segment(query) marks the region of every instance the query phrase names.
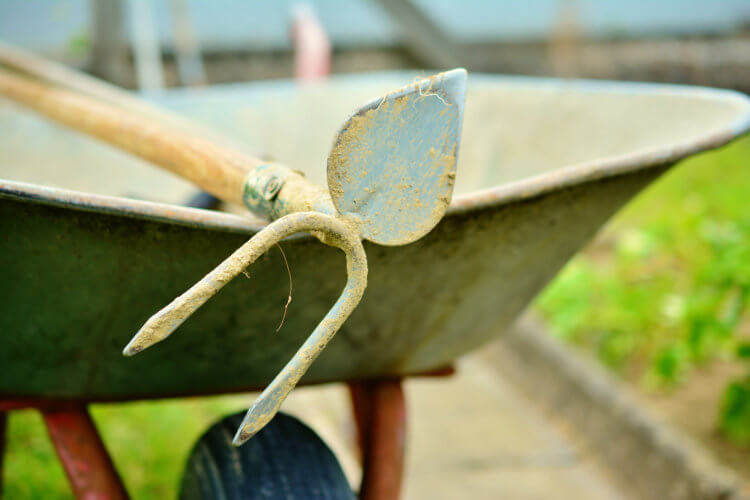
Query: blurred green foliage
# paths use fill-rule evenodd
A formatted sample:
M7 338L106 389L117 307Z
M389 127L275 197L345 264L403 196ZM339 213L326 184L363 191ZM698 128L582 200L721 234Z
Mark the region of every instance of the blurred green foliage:
M89 35L86 33L81 33L73 36L68 40L67 51L70 56L76 56L81 57L85 55L91 48L91 41Z
M536 307L559 336L593 350L604 364L628 376L640 379L648 387L670 388L684 381L696 367L720 359L747 364L747 377L733 382L725 389L721 405L719 428L731 441L750 445L750 317L747 310L750 299L750 139L745 138L715 152L706 153L685 162L669 172L619 214L587 249L570 262L536 302Z
M733 382L725 389L722 400L720 411L720 420L719 424L721 432L734 442L746 446L750 444L750 375Z

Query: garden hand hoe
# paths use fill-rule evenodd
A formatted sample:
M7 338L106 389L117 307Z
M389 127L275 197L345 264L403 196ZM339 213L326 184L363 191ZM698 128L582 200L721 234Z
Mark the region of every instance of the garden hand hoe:
M402 245L415 241L430 231L442 218L450 202L453 189L465 97L466 71L458 69L432 76L373 100L356 111L344 124L335 138L327 162L327 189L313 185L302 174L278 164L265 162L207 140L193 127L184 127L125 105L127 100L91 92L84 88L52 81L41 72L25 69L23 76L16 70L0 69L0 93L68 126L77 129L145 159L191 181L204 190L228 202L241 203L255 213L273 220L196 284L150 318L126 346L123 353L129 357L166 338L214 294L280 240L297 232L310 232L327 244L340 248L346 255L348 280L340 297L300 348L249 409L233 441L236 446L245 442L273 418L284 400L357 305L367 284L367 262L361 239L384 245Z

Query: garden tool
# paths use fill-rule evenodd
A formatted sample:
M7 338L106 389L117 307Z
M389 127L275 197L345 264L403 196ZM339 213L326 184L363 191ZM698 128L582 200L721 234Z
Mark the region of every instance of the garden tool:
M341 296L284 368L253 403L232 441L237 445L244 443L273 418L282 403L358 304L367 284L367 260L361 240L383 245L406 245L424 236L439 222L449 205L453 190L465 100L466 70L457 69L415 81L401 89L371 100L348 117L335 137L327 162L327 189L312 184L300 173L282 165L250 156L205 137L197 127L185 126L179 121L159 119L163 115L132 108L116 93L91 93L88 88L62 84L34 67L21 70L6 63L0 71L0 93L50 118L130 152L195 183L199 187L225 201L244 204L249 210L272 221L197 283L147 320L123 350L129 357L167 337L225 285L279 241L298 232L310 232L323 242L345 251L348 279Z

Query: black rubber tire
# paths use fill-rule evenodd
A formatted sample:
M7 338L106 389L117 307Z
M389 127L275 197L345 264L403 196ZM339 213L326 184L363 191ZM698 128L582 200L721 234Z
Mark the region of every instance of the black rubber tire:
M190 500L225 499L229 500L264 499L305 500L309 499L348 500L356 498L335 456L323 441L311 429L294 417L280 413L263 429L239 449L231 444L232 438L244 415L244 411L225 418L211 427L198 441L191 452L184 471L179 499Z

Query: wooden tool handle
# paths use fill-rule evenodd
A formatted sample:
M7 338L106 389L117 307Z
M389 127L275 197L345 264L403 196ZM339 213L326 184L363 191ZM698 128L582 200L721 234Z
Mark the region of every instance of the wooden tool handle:
M108 103L31 78L0 69L0 94L5 96L60 123L102 140L170 171L192 182L202 189L227 202L243 204L242 197L245 177L249 171L265 162L235 150L213 144L195 133L174 129L155 120L144 118Z

